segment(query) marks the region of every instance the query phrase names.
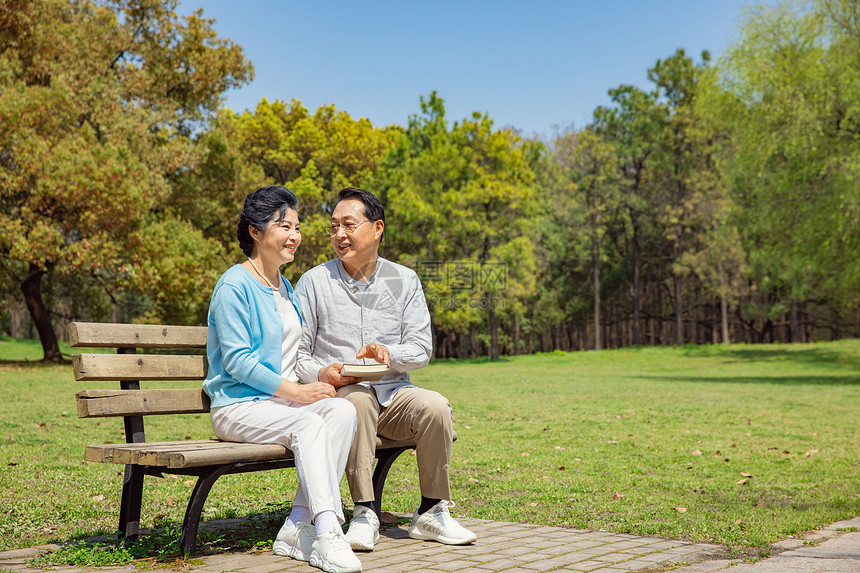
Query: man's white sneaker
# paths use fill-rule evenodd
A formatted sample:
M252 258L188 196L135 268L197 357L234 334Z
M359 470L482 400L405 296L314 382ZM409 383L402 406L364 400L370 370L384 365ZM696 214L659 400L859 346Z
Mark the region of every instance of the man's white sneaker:
M380 522L374 511L370 507L357 505L354 509L353 516L348 529L346 536L350 543L352 549L359 551L372 551L379 537Z
M316 532L314 526L310 523L306 521L300 521L295 525L287 520L280 530L273 544L273 551L275 555L286 556L306 562L310 560L313 545L316 538Z
M362 568L360 560L356 557L351 548L349 542L344 535L340 527L338 525L322 535L318 535L314 542L310 557L309 564L329 573L359 573Z
M462 527L449 513L448 507L453 507L455 503L442 500L420 516L416 510L413 516L408 532L409 536L414 539L437 541L444 544L455 545L463 545L475 542L477 538L476 534Z

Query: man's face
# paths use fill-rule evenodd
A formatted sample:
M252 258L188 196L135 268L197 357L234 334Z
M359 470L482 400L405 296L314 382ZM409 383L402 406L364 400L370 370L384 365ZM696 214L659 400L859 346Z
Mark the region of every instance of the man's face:
M331 242L337 256L348 266L356 266L366 264L376 258L379 242L384 226L383 221L369 221L365 215L364 203L357 199L349 199L338 202L332 214L331 221L332 226L339 226L338 232L331 236ZM353 231L347 232L345 227L356 225Z

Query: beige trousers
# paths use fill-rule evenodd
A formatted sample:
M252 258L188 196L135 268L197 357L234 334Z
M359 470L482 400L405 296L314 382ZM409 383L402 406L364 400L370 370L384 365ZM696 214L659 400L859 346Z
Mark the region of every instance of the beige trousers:
M387 407L381 407L373 390L357 384L351 384L338 389L337 395L346 399L354 405L357 413L358 426L347 461L346 475L353 501L357 503L374 501L372 478L375 456L376 434L394 440L415 439L421 495L429 498L451 500L448 472L453 440L452 409L447 399L437 392L414 387L400 389Z

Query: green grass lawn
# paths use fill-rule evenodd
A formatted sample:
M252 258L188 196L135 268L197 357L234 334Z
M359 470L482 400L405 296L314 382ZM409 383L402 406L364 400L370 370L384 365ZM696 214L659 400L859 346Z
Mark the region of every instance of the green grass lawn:
M725 544L739 550L762 548L779 539L860 514L860 339L818 344L661 347L512 357L498 361L437 361L412 376L418 385L445 393L454 407L457 440L451 465L455 515L669 537ZM40 358L39 344L1 339L0 358L0 370L0 550L114 532L118 518L121 466L83 462L84 445L123 440L121 419L80 420L75 415L74 393L85 388L114 388L117 383L76 383L69 366L43 366L18 362ZM296 489L294 470L227 476L215 484L205 509L205 519L285 511ZM146 478L142 526L180 524L193 483L183 478ZM382 506L389 511L412 512L419 501L414 456L403 455L392 469ZM211 430L206 416L150 417L147 432L148 440L210 438Z

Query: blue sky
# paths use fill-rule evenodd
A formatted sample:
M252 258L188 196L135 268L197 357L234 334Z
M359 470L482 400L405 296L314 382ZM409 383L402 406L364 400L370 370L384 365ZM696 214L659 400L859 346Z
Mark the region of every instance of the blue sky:
M401 1L181 0L180 15L202 6L205 16L216 19L214 27L218 34L240 44L255 67L256 79L242 88L227 91L226 105L235 111L252 110L260 99L299 100L312 111L329 102L355 118L368 117L374 125L405 124L410 116L419 112L419 97L436 90L446 103L447 119L454 121L470 116L473 111L487 112L498 126L514 126L527 135L550 137L568 126L582 127L589 122L596 106L609 104L607 90L624 83L650 89L646 70L681 47L697 61L703 48L719 57L737 34L739 19L748 0L659 0L477 1Z

